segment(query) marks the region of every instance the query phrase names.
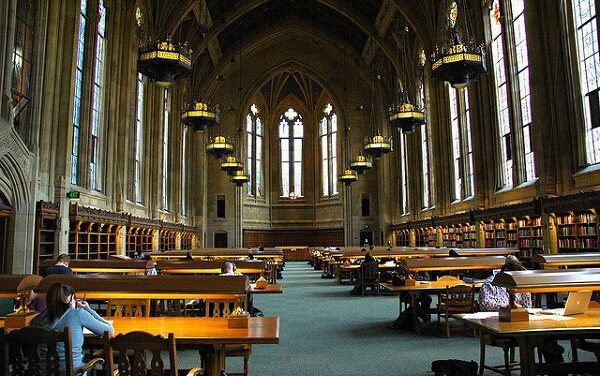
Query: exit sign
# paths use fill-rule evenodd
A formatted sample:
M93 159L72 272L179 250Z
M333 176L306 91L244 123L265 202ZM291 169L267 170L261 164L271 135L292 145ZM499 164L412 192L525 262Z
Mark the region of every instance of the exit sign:
M67 192L66 197L67 195L67 198L72 200L76 200L80 199L80 192L76 191L69 191L71 192Z

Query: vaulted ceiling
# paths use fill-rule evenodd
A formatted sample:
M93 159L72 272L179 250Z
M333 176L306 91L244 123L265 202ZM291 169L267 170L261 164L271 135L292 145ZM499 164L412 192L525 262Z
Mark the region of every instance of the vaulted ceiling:
M169 34L175 39L185 39L194 51L195 82L211 81L227 70L241 51L256 50L264 47L274 39L293 32L318 44L329 40L333 54L339 59L347 55L352 62L367 71L372 64L383 59L385 64L398 69L397 24L405 25L411 28L414 42L430 50L435 28L436 11L440 0L202 0L138 0L145 6L151 32L161 35Z

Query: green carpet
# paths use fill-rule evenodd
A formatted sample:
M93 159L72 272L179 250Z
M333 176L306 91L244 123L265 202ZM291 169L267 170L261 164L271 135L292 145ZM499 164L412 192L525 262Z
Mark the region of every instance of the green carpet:
M333 279L320 279L320 273L303 262L288 262L283 275L284 294L280 295L255 295L255 306L262 310L266 316L279 316L281 320L280 343L276 345L254 345L251 359L251 372L252 376L317 375L369 375L376 376L399 375L431 375L431 362L437 359L448 359L452 358L479 361L479 340L459 332L453 333L450 339L445 338L437 327L435 318L422 335L385 329L398 315L398 298L394 296L373 296L363 297L350 295L351 285L337 285ZM502 351L488 346L487 356L488 364L501 364ZM197 359L197 353L184 353L180 358L182 365L192 365L192 359ZM242 368L241 361L233 358L227 365L228 370L239 372Z

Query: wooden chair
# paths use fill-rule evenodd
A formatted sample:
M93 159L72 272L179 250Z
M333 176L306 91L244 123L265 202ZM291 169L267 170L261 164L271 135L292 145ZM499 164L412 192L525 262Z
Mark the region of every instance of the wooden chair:
M463 285L459 285L451 287L447 286L444 294L440 294L440 300L437 307L438 313L438 323L442 317L445 323L445 332L447 337L450 337L450 327L449 322L452 314L461 313L470 313L474 312L474 290L473 286Z
M246 301L221 300L213 299L211 300L205 300L205 308L206 316L213 317L228 317L235 308L240 305L247 311L247 307ZM228 372L227 376L249 376L250 372L250 357L252 349L251 344L245 344L241 345L225 345L225 349L226 357L243 357L244 361L244 373L234 373Z
M519 363L515 361L515 350L518 344L514 338L503 338L487 335L484 336L480 336L480 353L479 376L483 375L486 368L494 372L505 375L511 375L513 370L518 369ZM498 347L502 349L504 358L504 364L500 366L494 366L486 365L485 362L486 346Z
M379 295L379 267L378 263L374 262L365 262L360 265L359 271L360 277L360 281L358 281L361 291L363 297L367 287L375 288L377 295Z
M150 317L150 299L112 299L114 300L109 300L107 304L106 316L109 320L114 317Z
M68 375L73 376L80 375L93 370L95 366L104 362L102 358L94 358L82 367L75 369L73 365L72 349L70 332L67 327L62 333L37 327L28 326L21 329L12 330L8 335L2 332L3 356L3 374L8 374L7 370L11 370L10 375L15 376L51 376ZM58 346L61 342L64 347L64 354L65 364L61 365Z
M166 340L161 336L154 336L148 333L140 331L136 331L125 334L120 334L113 338L110 338L109 334L105 333L103 337L104 350L105 354L114 354L116 358L116 363L113 356L107 356L107 374L115 376L152 375L163 375L178 376L179 372L178 368L175 337L171 332ZM205 374L202 368L195 368L188 371L181 371L187 373L187 376L196 376ZM161 357L161 351L166 351L169 355L169 368L165 368L165 364ZM151 357L150 362L146 362L149 355Z
M573 362L576 363L579 361L578 350L588 351L594 353L597 359L600 359L600 339L579 339L577 340L572 340L571 343Z

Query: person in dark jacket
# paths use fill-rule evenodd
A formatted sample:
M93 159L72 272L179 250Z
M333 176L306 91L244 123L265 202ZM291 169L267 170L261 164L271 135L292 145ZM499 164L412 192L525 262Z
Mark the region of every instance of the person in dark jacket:
M59 274L72 275L73 273L69 265L71 260L69 255L65 254L60 254L57 258L54 265L46 268L41 271L40 274L43 278L49 275Z

